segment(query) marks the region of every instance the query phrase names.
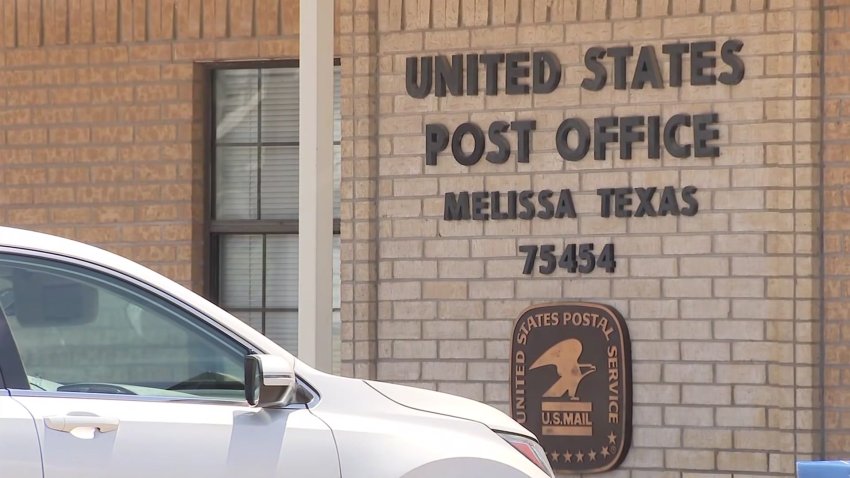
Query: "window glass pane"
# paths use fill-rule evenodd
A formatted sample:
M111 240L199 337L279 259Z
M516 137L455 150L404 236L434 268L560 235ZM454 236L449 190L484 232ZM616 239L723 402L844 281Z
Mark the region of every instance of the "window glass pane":
M297 143L299 139L299 68L270 68L262 70L262 142L290 142ZM333 140L338 143L341 138L340 66L334 68L334 100L333 104L334 126Z
M340 195L341 173L341 145L334 145L333 151L334 155L334 163L333 182L334 186L333 195L333 214L334 218L340 218Z
M333 300L332 304L334 309L339 309L341 304L340 295L340 285L341 281L340 270L340 235L334 235L333 239L332 262L333 273L332 277L333 285Z
M238 318L253 328L258 332L263 333L263 327L262 312L258 311L232 311L231 313Z
M298 314L295 310L290 312L266 312L266 330L265 335L282 347L294 355L298 355Z
M267 276L266 283L266 307L280 307L297 309L298 305L298 235L268 235L267 240L266 271Z
M262 156L261 217L265 219L298 219L299 195L299 162L297 146L275 146L262 148ZM333 216L338 219L340 215L341 149L341 145L333 145L333 185Z
M332 371L337 375L340 371L341 355L340 351L341 343L341 320L340 313L341 301L340 290L341 280L340 269L341 265L340 258L340 235L334 235L333 242L333 304L332 327L332 335L333 357L332 361L333 367Z
M258 190L257 147L218 147L216 150L215 219L229 220L238 219L258 219L258 203L257 198Z
M341 142L341 109L340 86L340 76L341 68L336 65L334 72L334 99L333 106L334 128L334 133L333 137L335 142Z
M216 71L214 76L216 127L216 138L218 142L235 143L255 143L258 139L258 105L259 101L258 80L258 70L227 69Z
M332 345L333 349L332 366L332 372L335 374L340 374L341 368L341 329L340 310L333 310L332 333Z
M290 142L297 143L299 139L299 68L270 68L262 70L262 136L263 142Z
M223 235L220 239L220 258L219 262L220 274L220 296L222 304L228 308L239 308L262 307L263 249L263 235Z
M203 323L200 319L150 294L106 275L49 260L20 258L15 256L0 256L0 294L7 298L4 309L32 388L37 390L179 397L206 396L241 400L243 396L243 364L245 349Z
M298 219L298 203L299 180L298 146L277 146L262 148L262 161L261 218L266 219Z

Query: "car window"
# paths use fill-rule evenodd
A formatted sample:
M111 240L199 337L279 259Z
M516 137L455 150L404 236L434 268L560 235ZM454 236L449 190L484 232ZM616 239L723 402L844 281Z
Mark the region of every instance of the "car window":
M57 261L0 253L0 307L6 316L32 390L179 397L205 397L244 400L244 356L248 353L244 347L180 308L136 286L105 274Z

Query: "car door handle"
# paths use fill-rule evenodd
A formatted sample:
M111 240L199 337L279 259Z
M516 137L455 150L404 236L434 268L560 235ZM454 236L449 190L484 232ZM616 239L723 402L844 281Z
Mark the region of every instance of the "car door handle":
M69 415L55 416L44 417L45 424L48 428L59 431L71 433L76 429L83 428L96 429L102 433L106 433L114 431L118 428L120 421L116 418L93 416Z

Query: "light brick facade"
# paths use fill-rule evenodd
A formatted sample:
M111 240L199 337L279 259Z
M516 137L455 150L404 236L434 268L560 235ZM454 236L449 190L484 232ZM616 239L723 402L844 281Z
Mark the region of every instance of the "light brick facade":
M822 80L824 95L822 111L823 125L823 168L822 210L823 232L823 274L822 293L825 319L821 335L823 346L823 361L825 449L828 454L836 456L850 448L850 376L847 348L850 292L847 288L848 269L847 216L848 209L846 172L848 165L848 146L845 121L847 110L847 101L850 96L848 69L846 62L847 54L850 49L849 20L846 2L830 1L823 17L824 33L824 76Z
M793 476L795 461L819 456L823 451L820 375L821 293L821 20L829 15L844 18L850 3L822 8L818 2L768 1L650 1L386 0L361 3L356 15L377 14L377 22L354 35L368 35L376 41L377 88L354 89L350 102L373 102L378 110L371 140L377 143L376 203L357 217L357 204L372 200L372 195L355 196L343 222L352 224L342 239L353 248L376 255L376 269L345 264L344 344L351 343L345 373L457 393L508 410L510 334L520 312L531 304L563 299L598 301L615 307L625 315L632 337L635 412L633 448L615 476ZM590 46L653 45L678 41L714 40L720 43L731 38L742 40L746 75L742 84L655 89L586 91L579 84L588 75L582 56ZM680 113L719 113L721 155L714 159L648 159L645 147L630 161L618 160L610 150L606 161L565 162L550 140L564 118L636 114L669 116ZM517 95L477 96L410 98L405 89L406 57L531 50L554 52L564 65L561 87L548 95ZM468 120L486 127L491 121L537 120L529 163L458 165L449 154L440 154L436 166L425 166L425 124L442 123L451 131ZM498 191L572 188L578 218L560 220L444 221L445 192ZM697 186L701 210L695 217L603 218L598 213L597 187ZM616 244L616 273L522 275L521 244L585 242ZM353 309L372 300L371 287L377 287L377 317L358 314ZM375 344L377 369L359 368ZM826 437L834 441L842 422L834 416ZM346 158L361 158L353 141L345 144ZM837 456L848 448L836 441L829 454ZM349 132L359 115L345 116Z
M623 313L632 337L635 437L623 466L606 476L671 477L793 476L795 460L845 456L850 447L850 287L850 195L847 118L850 102L850 0L341 0L337 2L337 51L342 65L342 371L347 375L402 383L463 395L508 411L510 335L519 313L532 304L572 299L605 303ZM298 0L1 0L0 19L0 222L91 242L135 259L199 291L205 288L206 154L204 126L209 114L202 73L204 62L292 58L298 55ZM648 45L739 38L747 74L741 84L614 90L610 85L595 93L581 88L585 51L592 46ZM699 114L719 114L719 157L651 160L644 145L635 146L634 159L562 161L551 140L563 119L601 116ZM410 98L405 89L405 59L410 56L545 50L556 53L564 68L560 87L547 95L515 95L477 96ZM451 131L461 123L536 119L529 163L459 165L444 152L434 166L425 166L425 124L442 122ZM445 193L502 190L571 188L579 217L553 220L444 221ZM692 217L600 218L597 187L697 186L700 212ZM615 243L617 272L523 274L522 244ZM517 136L507 135L515 152Z

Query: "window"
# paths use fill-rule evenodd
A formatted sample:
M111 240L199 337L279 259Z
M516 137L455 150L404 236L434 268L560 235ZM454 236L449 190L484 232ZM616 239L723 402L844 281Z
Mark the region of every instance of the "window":
M247 349L192 315L152 294L105 274L51 260L5 254L0 256L0 309L6 317L21 357L31 390L195 398L204 397L244 400L244 359Z
M296 61L272 67L215 69L212 75L213 100L212 191L210 197L211 295L220 305L294 354L298 353L297 333L298 317L298 246L299 162L310 158L299 158L299 73ZM334 305L334 366L338 371L339 355L339 219L340 139L339 66L335 70L334 133Z

